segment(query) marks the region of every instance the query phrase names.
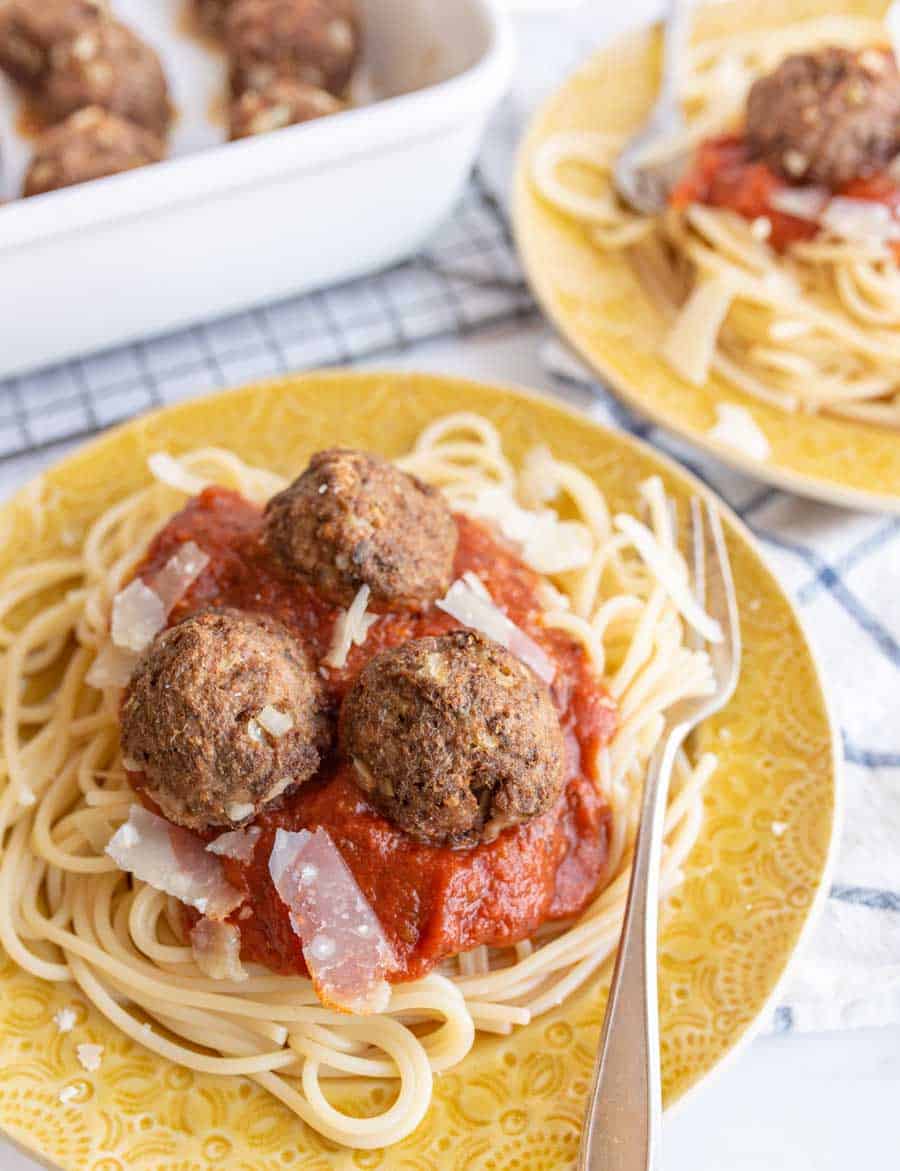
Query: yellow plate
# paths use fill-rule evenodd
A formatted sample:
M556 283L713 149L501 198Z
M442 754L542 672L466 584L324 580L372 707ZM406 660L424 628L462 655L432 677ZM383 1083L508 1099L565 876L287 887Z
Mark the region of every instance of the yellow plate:
M643 415L754 476L797 492L846 506L900 512L900 433L896 430L824 417L791 414L747 396L719 377L699 388L681 379L658 357L658 343L665 328L622 255L602 252L591 243L583 229L540 198L529 181L530 161L542 141L559 131L588 130L626 134L643 124L655 98L659 72L661 40L658 27L625 36L593 57L537 114L520 153L515 183L514 222L519 251L534 292L560 332L615 392ZM888 6L886 0L735 0L729 3L704 6L696 12L695 35L698 40L746 33L764 26L778 28L802 19L841 12L880 19ZM751 460L707 435L716 420L715 404L723 399L752 405L754 417L769 440L772 454L766 462ZM635 345L636 328L651 344Z
M462 1066L436 1080L433 1108L416 1134L389 1152L340 1152L308 1131L282 1106L249 1081L198 1075L169 1064L126 1039L96 1014L81 1010L75 1033L59 1035L52 1014L78 997L72 988L43 984L4 959L0 963L0 1124L11 1138L66 1171L260 1171L362 1169L559 1171L572 1163L607 989L605 978L575 995L563 1007L507 1038L481 1039ZM686 866L686 880L666 916L662 944L662 1053L667 1100L677 1099L737 1045L771 1004L772 995L824 891L835 832L838 789L834 738L818 673L797 618L739 521L728 517L729 543L739 590L745 651L740 687L731 705L706 730L706 746L721 754L721 766L709 784L703 832ZM514 460L539 440L595 478L616 509L636 507L636 485L654 471L680 499L703 489L683 471L629 437L607 431L547 400L506 389L424 375L341 373L268 383L188 403L128 424L71 456L0 510L0 572L58 551L115 500L149 480L145 457L161 449L175 453L206 444L226 445L245 459L285 473L297 473L313 450L338 443L370 448L392 457L408 449L420 429L437 416L456 410L480 410L497 425ZM74 1044L87 1039L105 1045L105 1056L98 1072L86 1074L75 1061ZM73 1103L59 1104L59 1090L70 1083L80 1089ZM773 822L787 826L780 839L773 832Z

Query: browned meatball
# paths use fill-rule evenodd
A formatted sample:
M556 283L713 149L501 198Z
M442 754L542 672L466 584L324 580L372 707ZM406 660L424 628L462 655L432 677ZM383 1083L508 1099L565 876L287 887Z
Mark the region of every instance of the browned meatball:
M226 38L231 61L232 88L236 95L250 89L262 90L278 77L286 77L316 86L337 94L343 93L349 83L359 55L359 30L353 0L235 0L229 10L226 23Z
M286 566L331 601L347 606L363 584L370 587L370 610L417 609L443 595L450 584L458 535L454 519L440 492L373 455L354 450L334 449L313 455L307 470L288 488L268 502L265 519L265 537L270 550Z
M342 102L326 91L306 83L279 79L260 91L250 90L233 100L230 110L230 138L235 140L260 134L316 119L341 111L345 107Z
M43 133L37 143L35 153L25 176L23 195L31 196L123 172L162 160L165 153L163 142L150 132L98 107L88 107L73 114L60 124Z
M126 691L121 708L121 743L128 769L144 773L146 789L170 820L191 828L243 824L290 789L308 780L317 770L330 741L330 725L322 685L300 644L275 620L233 610L212 610L193 615L160 635L142 655ZM267 729L272 710L292 720L290 728L278 735Z
M16 81L26 86L39 86L43 81L49 68L51 48L59 43L95 26L107 16L100 0L0 0L0 68Z
M469 630L409 642L372 659L347 695L340 715L341 750L353 762L359 786L384 815L416 839L435 845L468 846L495 838L504 828L525 822L552 807L563 789L565 751L560 723L548 690L529 669L499 645Z
M128 28L117 21L107 21L92 27L55 45L51 53L50 68L40 95L41 108L50 121L59 121L78 109L90 105L98 105L163 137L167 131L172 115L166 78L156 52Z
M234 0L194 0L194 5L201 28L208 33L218 37L224 35L227 14Z
M814 53L791 55L771 74L758 80L750 90L747 108L747 133L752 148L774 169L791 181L824 184L834 190L854 179L867 177L885 166L900 148L900 74L892 54L870 49L858 53L840 48L827 48Z

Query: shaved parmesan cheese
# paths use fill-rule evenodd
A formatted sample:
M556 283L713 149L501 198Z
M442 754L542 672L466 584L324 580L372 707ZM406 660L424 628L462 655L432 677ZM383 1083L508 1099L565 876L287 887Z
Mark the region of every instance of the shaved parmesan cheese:
M882 243L900 238L900 225L888 205L870 200L837 196L831 199L820 218L821 225L834 234L846 240L863 243Z
M437 601L436 605L468 628L479 631L508 650L528 666L543 680L548 683L552 682L556 669L554 663L540 646L506 616L493 602L483 584L478 579L478 588L474 588L469 580L459 579L452 584L445 597Z
M749 410L737 404L721 403L716 405L717 422L708 432L710 437L755 460L764 461L771 455L771 448L767 438L757 424Z
M104 1050L104 1046L97 1044L84 1043L76 1045L76 1055L79 1062L84 1069L89 1072L96 1072L100 1067Z
M556 513L551 510L533 511L519 507L504 488L487 488L465 504L464 509L471 516L492 521L506 539L516 545L522 559L531 569L544 574L557 574L584 567L590 560L593 544L590 532L582 522L560 520Z
M110 643L103 646L85 676L86 682L91 686L101 690L108 687L121 687L126 685L130 679L139 656L136 651L125 649Z
M781 188L770 193L768 203L776 211L808 221L817 222L829 202L830 194L827 188L816 186L797 186Z
M153 580L153 590L160 597L167 616L209 564L209 556L192 541L183 543Z
M64 1034L70 1032L74 1029L77 1019L77 1015L75 1009L71 1007L67 1007L58 1010L53 1019L59 1033Z
M170 487L189 495L196 495L203 491L207 485L205 481L187 471L180 462L165 452L158 452L150 455L147 462L150 471L154 478Z
M232 802L226 808L226 812L230 821L235 822L239 822L251 816L254 812L255 808L253 804L248 802Z
M699 281L681 308L662 345L662 355L674 371L690 383L700 386L707 381L720 329L731 307L735 290L731 281L722 276Z
M232 924L203 917L197 922L190 932L192 954L199 969L211 979L220 980L244 981L249 977L240 961L241 937L239 928Z
M259 726L274 739L279 739L291 730L294 724L293 717L288 713L283 712L271 705L266 705L257 715L255 719Z
M61 1089L58 1096L60 1103L67 1104L72 1101L78 1096L79 1092L78 1088L73 1085L68 1085Z
M668 551L661 548L654 534L642 523L627 514L618 514L613 522L619 531L626 535L654 576L665 589L671 600L686 622L710 642L721 642L723 637L719 624L700 607L691 591L686 576L674 565L672 556Z
M546 504L558 495L560 486L555 461L549 448L544 445L537 445L528 452L523 462L519 483L519 489L523 502L529 507L539 507Z
M362 646L371 627L377 620L377 615L366 613L370 592L369 586L363 585L359 590L349 608L341 612L336 620L330 648L323 661L325 665L337 669L343 668L352 645Z
M227 832L219 836L206 846L207 852L247 863L252 860L255 848L262 832L261 828L255 826Z
M289 909L291 925L301 941L304 957L320 1001L326 1006L353 1013L379 1013L387 1008L391 992L384 976L397 962L379 921L327 831L320 827L313 834L305 830L295 833L278 829L269 862L269 871L276 891Z
M166 616L165 606L159 596L139 579L135 580L117 594L113 601L111 630L113 643L118 647L141 652L165 626Z
M219 860L206 851L202 842L187 830L174 825L138 805L132 805L127 820L113 836L105 851L122 868L156 889L172 896L212 918L223 918L242 902L243 895L228 883Z

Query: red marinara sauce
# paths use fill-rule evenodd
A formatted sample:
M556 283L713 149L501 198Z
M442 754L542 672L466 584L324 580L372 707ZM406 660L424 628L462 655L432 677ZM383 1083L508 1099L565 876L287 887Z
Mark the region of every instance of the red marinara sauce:
M566 736L568 783L556 807L527 824L504 831L495 841L459 851L417 843L378 813L354 783L352 768L335 754L315 777L253 822L263 830L249 864L223 858L229 880L246 893L245 902L231 918L241 927L242 957L283 973L306 973L299 940L291 928L287 910L271 884L267 867L276 829L326 828L381 922L399 962L390 979L400 981L423 975L442 959L483 943L500 945L526 938L544 921L571 916L583 908L606 877L610 812L593 775L593 755L613 736L618 713L591 668L581 645L564 633L543 628L537 593L539 578L482 525L458 515L459 542L454 575L472 570L484 580L496 602L552 656L558 668L552 690ZM171 624L208 605L230 606L274 615L291 629L317 661L327 652L338 610L281 569L261 541L262 511L228 489L208 488L168 522L154 540L138 572L148 583L180 545L192 539L209 555L210 564L170 616ZM454 618L433 607L416 614L386 614L371 628L363 647L353 647L344 670L327 672L326 681L335 709L361 669L376 653L411 639L459 628Z
M772 226L767 241L778 251L783 251L796 242L814 238L820 230L815 222L779 211L771 206L772 195L793 186L764 162L754 158L747 140L741 135L727 135L708 140L700 145L690 168L670 196L670 204L679 210L694 202L728 209L751 221L765 216ZM844 197L868 200L886 205L896 213L900 208L900 185L887 174L883 173L870 178L854 180L833 193ZM893 250L900 260L900 251L895 243Z

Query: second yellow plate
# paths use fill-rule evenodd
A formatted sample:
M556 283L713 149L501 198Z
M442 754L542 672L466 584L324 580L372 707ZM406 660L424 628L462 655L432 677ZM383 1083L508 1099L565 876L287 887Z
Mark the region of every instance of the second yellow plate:
M525 269L537 297L562 334L610 388L643 415L750 474L790 490L841 505L900 513L900 434L897 430L823 417L789 414L751 398L719 379L698 388L678 377L656 353L665 328L621 254L604 253L592 245L583 229L538 197L530 181L530 163L539 144L560 131L589 130L626 135L643 124L655 99L659 75L661 39L658 27L627 35L593 57L538 113L520 153L515 186L514 219L517 241ZM741 35L764 26L778 28L800 20L843 12L880 20L888 6L885 0L736 0L701 7L695 16L696 39ZM752 461L708 437L716 418L715 404L723 400L746 403L769 441L772 456L765 462ZM635 345L636 332L648 339L649 345Z

